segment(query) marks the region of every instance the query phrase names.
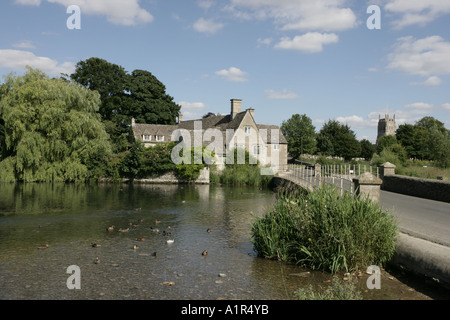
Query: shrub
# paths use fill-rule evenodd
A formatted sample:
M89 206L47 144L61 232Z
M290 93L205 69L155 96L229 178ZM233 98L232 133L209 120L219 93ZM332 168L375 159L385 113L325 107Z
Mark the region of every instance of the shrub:
M260 256L290 261L315 269L325 270L334 273L344 270L351 271L371 265L382 265L389 261L395 251L395 240L397 232L397 226L392 215L388 212L381 210L378 204L367 198L354 197L347 193L341 196L334 187L328 186L302 196L283 195L277 201L273 209L263 217L256 220L252 226L252 239L256 252Z

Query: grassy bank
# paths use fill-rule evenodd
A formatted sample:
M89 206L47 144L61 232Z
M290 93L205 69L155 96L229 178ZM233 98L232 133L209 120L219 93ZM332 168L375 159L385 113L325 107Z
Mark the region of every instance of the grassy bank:
M366 199L355 198L346 193L342 197L333 187L325 187L312 192L306 192L294 195L290 193L282 193L271 211L261 218L257 219L252 226L252 239L254 247L259 256L293 262L314 269L327 271L334 273L341 271L353 271L359 269L364 269L371 265L381 266L390 260L395 250L395 240L397 232L397 226L391 214L380 209L378 204Z

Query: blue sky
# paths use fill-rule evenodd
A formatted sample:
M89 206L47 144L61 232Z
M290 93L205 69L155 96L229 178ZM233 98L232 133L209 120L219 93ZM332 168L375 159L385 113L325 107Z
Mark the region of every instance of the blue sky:
M230 110L230 98L243 99L243 109L254 107L256 122L279 125L296 113L305 114L312 119L317 132L329 118L346 123L356 132L358 139L366 138L374 142L376 138L378 115L396 114L397 124L412 123L425 116L433 116L450 127L450 1L445 0L203 0L6 0L0 2L0 75L6 75L13 71L20 75L28 64L52 76L73 72L76 62L93 57L99 57L122 66L130 72L136 69L148 70L164 83L167 91L182 108L184 119L196 119L209 112L227 114ZM66 22L71 15L66 9L71 5L79 5L82 29L69 29ZM366 11L371 4L380 7L381 29L369 30L366 22L372 14Z

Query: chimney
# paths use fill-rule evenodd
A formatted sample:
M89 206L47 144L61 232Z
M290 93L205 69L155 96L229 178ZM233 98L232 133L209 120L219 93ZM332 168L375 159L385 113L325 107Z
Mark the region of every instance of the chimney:
M178 124L182 122L183 120L183 116L181 112L178 114Z
M254 120L254 109L252 108L250 108L246 110L251 114L251 115L253 118Z
M231 119L234 119L236 115L237 114L241 112L241 108L242 100L240 99L231 99Z
M135 121L134 117L132 117L131 122L131 126L134 127L135 125Z

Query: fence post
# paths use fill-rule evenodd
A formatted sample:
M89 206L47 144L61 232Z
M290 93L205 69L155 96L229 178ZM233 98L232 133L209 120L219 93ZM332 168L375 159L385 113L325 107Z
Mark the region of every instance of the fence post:
M355 186L355 194L358 195L366 196L373 201L379 202L380 198L380 188L383 181L372 174L368 172L364 173L364 174L357 177L353 179Z

